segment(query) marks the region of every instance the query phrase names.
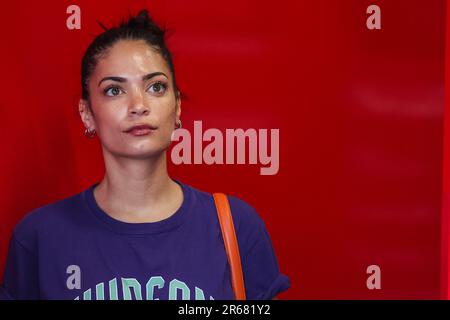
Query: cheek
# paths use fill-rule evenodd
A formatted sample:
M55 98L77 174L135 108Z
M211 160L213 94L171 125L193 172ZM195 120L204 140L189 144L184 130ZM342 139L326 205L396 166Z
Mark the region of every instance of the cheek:
M175 128L176 113L174 108L173 107L169 109L166 109L164 113L161 116L160 120L162 129L163 129L165 133L170 135Z
M150 106L150 119L156 119L160 125L164 126L168 126L170 124L174 123L176 115L175 103L174 99L170 98L163 101L154 102L152 105L152 101L149 102ZM153 112L153 118L151 113Z
M115 106L110 104L97 105L96 118L96 123L99 128L99 130L105 133L112 131L113 132L121 129L120 126L126 116L126 109Z

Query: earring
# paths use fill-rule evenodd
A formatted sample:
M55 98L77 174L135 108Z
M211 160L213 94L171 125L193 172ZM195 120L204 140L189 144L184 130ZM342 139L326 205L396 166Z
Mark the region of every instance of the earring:
M93 137L97 134L96 133L95 129L92 129L92 130L88 128L86 128L84 134L87 137L91 139L91 138L95 138Z
M182 123L180 118L177 123L178 125L177 129L183 128L182 127Z

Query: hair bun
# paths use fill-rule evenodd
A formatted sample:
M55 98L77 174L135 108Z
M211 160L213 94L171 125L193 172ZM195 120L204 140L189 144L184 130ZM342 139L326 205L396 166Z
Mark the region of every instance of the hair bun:
M147 10L145 9L143 9L136 15L135 20L138 25L146 26L147 27L154 22L151 19Z
M134 17L130 17L128 21L124 22L119 27L137 28L150 30L155 34L160 37L164 37L164 31L156 25L150 16L147 9L143 9Z

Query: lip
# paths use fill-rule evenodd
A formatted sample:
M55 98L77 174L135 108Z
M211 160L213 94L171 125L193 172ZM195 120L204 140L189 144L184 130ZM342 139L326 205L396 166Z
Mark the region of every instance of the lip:
M135 125L129 128L125 131L123 132L128 133L137 136L147 135L148 134L152 131L156 129L156 127L146 124L137 124L139 125Z

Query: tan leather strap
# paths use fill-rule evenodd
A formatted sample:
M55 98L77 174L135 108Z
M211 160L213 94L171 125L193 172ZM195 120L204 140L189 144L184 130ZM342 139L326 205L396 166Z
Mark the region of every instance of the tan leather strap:
M244 281L241 264L239 249L230 208L227 196L222 193L213 193L215 203L226 250L231 271L232 282L232 286L236 300L246 300Z

